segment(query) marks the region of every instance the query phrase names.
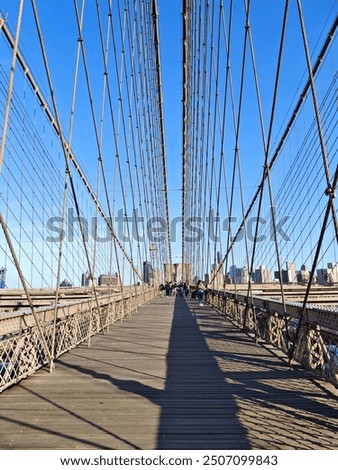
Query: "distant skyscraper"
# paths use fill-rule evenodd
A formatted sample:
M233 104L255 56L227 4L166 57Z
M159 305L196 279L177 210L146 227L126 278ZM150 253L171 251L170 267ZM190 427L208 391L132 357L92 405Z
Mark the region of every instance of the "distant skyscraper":
M327 264L327 268L318 268L316 272L317 274L317 280L318 284L334 284L338 283L338 263L333 263L331 262Z
M270 283L271 281L271 275L269 270L264 266L261 266L255 270L255 275L254 277L255 283L259 284Z
M249 275L247 267L244 266L243 268L238 268L235 266L231 266L229 269L229 274L233 282L234 283L239 284L243 284L248 283L249 279Z
M286 264L287 275L288 279L287 282L291 284L293 283L297 283L297 275L296 266L294 261L287 261Z
M284 284L288 284L289 280L289 274L287 270L281 270L282 279L281 282ZM275 270L274 275L275 280L276 280L280 281L280 272Z
M234 265L232 266L230 266L229 271L229 275L233 282L236 282L236 271L237 267Z
M152 280L152 266L150 262L146 261L144 261L143 264L143 279L145 283L150 284L151 284Z
M185 283L191 284L192 280L191 265L190 263L175 263L171 265L167 262L164 266L164 281L170 281L178 283L183 282L187 282Z
M90 285L90 276L88 272L84 272L86 273L82 273L81 280L81 286L86 287Z
M98 279L98 285L101 286L116 286L120 284L120 282L117 272L115 275L109 274L101 274Z
M6 268L2 267L1 269L0 267L0 288L5 288L6 286Z
M310 276L310 274L305 264L304 263L301 267L301 270L297 272L297 280L298 284L303 284L303 285L308 283Z
M337 284L338 282L338 263L328 263L328 281L331 283Z
M82 273L81 282L81 286L86 287L90 286L92 283L89 272L84 272L86 273ZM93 282L94 280L94 286L96 283L96 279L94 276Z
M328 272L326 268L319 268L316 270L317 278L317 283L320 284L326 284L328 279Z

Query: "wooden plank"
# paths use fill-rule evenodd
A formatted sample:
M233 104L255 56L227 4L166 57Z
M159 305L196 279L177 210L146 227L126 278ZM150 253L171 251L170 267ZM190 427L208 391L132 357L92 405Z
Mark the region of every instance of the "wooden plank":
M251 337L242 332L207 306L201 307L194 301L185 302L181 297L158 298L123 321L113 325L108 333L93 337L90 349L83 345L62 356L57 362L55 372L40 371L0 395L0 449L271 449L338 449L338 435L337 390L329 384L296 367L290 370L285 359L275 350L256 344Z

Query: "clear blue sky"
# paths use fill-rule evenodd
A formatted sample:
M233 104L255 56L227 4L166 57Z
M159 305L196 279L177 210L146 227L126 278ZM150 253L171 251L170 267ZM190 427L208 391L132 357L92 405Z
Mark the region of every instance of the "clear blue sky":
M164 100L166 150L171 220L175 219L173 235L178 239L173 245L174 257L181 257L181 225L177 220L181 216L182 156L182 31L181 0L158 0L159 14L163 96ZM69 0L61 0L56 3L37 0L45 44L47 49L57 101L61 111L63 129L68 129L69 114L77 37L77 33L74 21L73 3ZM259 76L261 83L264 116L267 122L270 110L273 85L272 79L276 66L276 43L279 39L281 16L284 4L283 0L253 0L251 22ZM290 13L278 104L278 112L273 139L276 144L306 81L306 64L301 48L301 38L296 11L296 1L291 1ZM252 90L253 79L246 95L245 107L249 112L251 106L256 116L252 120L250 112L246 113L245 134L241 140L242 165L245 171L246 202L249 202L262 171L262 147ZM337 13L337 2L333 0L302 0L312 62L314 62L325 39L328 29ZM20 47L43 93L49 95L45 77L29 1L25 4ZM76 113L76 124L79 138L74 139L74 148L79 160L95 187L96 165L92 159L96 152L94 140L88 137L91 131L88 107ZM232 59L235 95L238 100L239 74L242 56L242 45L244 28L243 1L235 0L234 31L234 52ZM93 83L98 76L98 89L94 91L94 97L99 110L102 84L102 64L96 67L100 60L94 48L98 37L97 26L90 28L90 21L95 18L88 13L86 20L85 40L91 63L90 71ZM19 0L0 0L0 8L7 20L11 30L15 31L16 18ZM10 53L1 56L1 64L8 69L11 57ZM291 161L291 157L285 163L278 175L281 181ZM329 73L337 67L333 52L329 69ZM326 84L322 80L319 84L319 93L325 93ZM94 2L86 2L86 7L94 13ZM228 156L233 152L233 142L229 138ZM87 95L82 79L79 91ZM239 214L239 198L236 198L237 209ZM226 213L224 202L221 209ZM20 90L20 82L15 84ZM304 129L307 124L304 117ZM107 174L112 178L112 172Z
M181 3L179 0L173 1L159 0L159 17L162 64L162 78L164 102L166 141L166 145L168 164L167 169L168 173L170 209L172 218L181 216L182 188L182 74L182 28ZM181 224L176 224L177 230L173 230L177 237L177 242L173 244L173 252L174 256L181 256ZM181 260L175 257L174 262L178 262Z
M177 209L181 207L181 193L177 191L181 185L182 122L181 118L182 108L182 46L181 42L182 32L181 1L173 1L159 0L159 6L161 33L162 72L166 121L166 135L171 208L172 216L181 215ZM271 106L273 83L277 60L277 45L280 38L281 20L285 1L260 0L251 2L251 24L262 96L263 110L267 125ZM292 1L290 7L278 102L278 110L274 135L274 144L278 142L307 78L307 71L300 30L296 1ZM337 2L330 0L304 0L302 4L308 39L308 44L312 62L314 63L326 37L327 31L338 12ZM254 155L261 151L260 132L257 111L253 111L251 120L242 134L241 144L242 164L245 173L244 177L247 190L247 202L254 191L256 183L261 176L262 164L258 165ZM235 90L238 90L239 78L239 70L241 65L244 22L243 2L233 2L237 10L234 15L234 40L238 46L238 54L232 56L232 63L235 79ZM175 248L176 254L180 254L180 239ZM281 181L283 172L288 165L287 159L283 171L279 170ZM318 89L318 93L324 92L326 86ZM252 95L251 102L255 102L256 98ZM176 233L180 235L179 229Z

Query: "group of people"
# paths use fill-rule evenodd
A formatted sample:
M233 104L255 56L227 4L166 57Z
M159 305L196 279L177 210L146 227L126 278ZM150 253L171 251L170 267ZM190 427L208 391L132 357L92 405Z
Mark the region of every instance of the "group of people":
M162 296L166 295L168 297L173 294L178 295L178 294L182 296L188 297L190 291L188 286L187 283L180 283L180 284L169 282L164 283L166 284L161 284L159 287Z
M188 284L180 282L180 284L169 282L162 283L159 287L161 296L164 297L165 295L168 297L171 295L180 295L186 298L193 298L197 297L198 301L199 301L199 305L203 305L203 300L205 288L203 283L200 279L196 285L196 289L191 292Z

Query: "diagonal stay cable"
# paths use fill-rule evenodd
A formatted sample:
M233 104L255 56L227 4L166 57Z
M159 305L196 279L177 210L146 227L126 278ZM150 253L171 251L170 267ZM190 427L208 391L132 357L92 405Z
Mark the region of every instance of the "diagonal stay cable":
M187 209L186 205L187 193L187 181L188 137L188 109L189 99L188 95L189 73L189 43L188 38L189 26L189 22L190 0L183 0L182 11L183 25L182 52L183 84L182 103L183 107L182 114L183 129L182 140L182 222L182 264L184 265L186 261L185 230L185 220Z
M327 189L329 192L332 188L331 178L330 173L326 148L321 122L321 118L319 108L316 90L314 79L314 75L312 71L311 63L306 32L304 18L301 4L301 0L297 0L297 4L301 26L304 48L308 70L314 109L318 130L318 135L320 142L321 149L323 160L323 165L326 177L327 183ZM337 240L338 238L338 224L334 201L332 200L331 204L332 216L334 222L334 226Z
M18 18L15 36L15 39L13 43L13 52L11 64L10 77L9 81L8 90L6 102L5 113L3 124L1 139L0 148L0 175L1 173L4 153L6 140L7 128L8 130L9 116L11 107L12 97L14 85L15 69L17 60L17 56L19 40L21 28L22 17L24 4L24 0L21 0L19 5ZM2 29L5 30L5 23L3 19L0 19Z
M280 251L277 235L275 206L273 198L272 184L270 174L269 163L268 165L271 138L275 114L277 100L281 66L284 47L286 30L289 7L289 1L286 0L284 10L279 50L278 55L276 75L273 96L272 107L270 115L270 120L267 139L266 140L261 98L260 93L257 70L254 53L254 49L252 35L250 29L249 36L251 53L253 64L260 121L265 157L264 161L262 181L262 188L259 199L257 214L257 221L260 220L263 198L264 188L264 182L267 178L270 204L275 246L275 252L278 270L280 274L279 279L285 322L287 322L285 294L281 272L282 272L281 264ZM247 297L247 303L250 295L252 304L253 304L252 281L251 275L253 271L258 235L259 224L257 223L255 229L255 233L251 259L251 264L249 272L249 277ZM287 341L288 343L288 331L286 328Z
M285 142L294 124L311 85L311 80L308 79L302 91L290 118L285 128L285 130L281 138L269 163L270 171L278 158ZM338 16L332 25L317 59L312 69L312 76L315 77L322 63L328 49L335 36L335 33L338 27ZM232 244L228 248L215 274L217 275L227 258L234 244L237 240L243 228L244 221L243 219L232 239ZM263 182L262 181L252 199L246 211L245 218L244 220L249 216L262 190ZM264 180L265 181L267 175L265 175Z
M21 27L24 0L21 0L19 7L18 18L15 39L13 46L13 54L11 66L11 72L5 112L5 117L1 139L0 156L0 173L2 165L6 139L6 131L7 133L9 115L14 82L15 68L17 59L18 45ZM41 338L42 343L48 357L51 361L51 355L37 315L34 304L29 292L26 282L13 246L9 231L1 212L0 213L0 224L2 228L15 265L28 301ZM3 23L1 28L5 29L5 24Z
M153 0L153 16L154 36L156 60L156 69L159 101L158 103L160 115L161 151L162 149L162 161L163 179L165 195L165 206L167 229L168 260L170 267L172 264L171 236L170 231L170 219L169 208L168 191L167 168L167 163L165 141L164 117L162 84L161 67L160 54L160 39L159 35L158 12L158 0ZM184 270L184 263L183 268Z
M104 79L102 97L101 125L101 132L102 134L103 126L104 104L106 90L109 94L109 85L107 65L107 59L109 48L108 49L109 39L109 27L107 29L106 45L104 45L104 39L103 30L100 13L99 4L96 0L96 6L97 16L99 27L101 49L103 58L104 72ZM117 267L117 272L121 289L122 297L123 295L123 287L121 271L120 261L118 256L116 238L114 236L112 239L112 244L110 250L110 255L109 272L111 272L112 258L113 250L114 252L116 265ZM107 206L110 219L112 221L112 211L108 193L108 189L107 180L103 164L103 160L102 155L99 159L99 166L102 172L103 183ZM111 284L108 289L111 290ZM109 19L107 24L109 25ZM101 136L100 139L101 142Z
M87 89L95 137L98 154L98 163L97 186L97 194L99 194L98 188L99 186L99 177L101 172L103 181L107 207L110 220L112 220L112 215L109 198L102 152L102 139L99 131L99 127L95 116L93 95L90 82L90 77L83 33L83 25L82 16L79 11L77 0L74 0L74 5L79 38L78 41L80 45L82 60L84 68ZM103 73L103 89L101 117L104 111L104 94L107 74ZM97 245L97 238L95 235L93 267L95 264L96 253ZM96 297L94 282L92 282L92 291ZM120 284L122 296L123 296L123 283L121 282ZM102 37L100 34L101 44L102 42ZM98 214L98 208L96 208L97 212ZM97 231L97 224L95 229ZM84 6L84 0L83 2L83 8Z
M249 260L248 241L246 223L246 219L247 219L244 208L244 196L242 176L241 167L239 142L241 127L242 110L244 95L245 74L246 70L247 51L247 47L249 39L250 23L250 0L246 3L245 26L245 30L243 44L243 49L241 65L241 73L239 89L239 100L238 104L237 115L234 119L234 125L235 139L233 165L232 171L230 205L230 212L229 216L231 221L233 211L235 188L236 169L238 174L240 189L240 200L243 217L242 227L244 233L245 251L247 262L247 266L249 266ZM228 249L229 251L230 235L230 230L228 236ZM217 274L222 264L215 273L213 279Z
M17 57L18 61L25 73L29 82L33 89L42 108L65 149L68 152L69 158L82 181L89 194L97 206L100 213L107 226L124 256L137 276L142 280L142 276L132 262L132 261L118 237L113 226L111 218L107 215L100 202L96 194L84 173L69 145L61 129L59 128L56 117L54 117L53 113L39 88L27 64L19 50L17 52ZM14 41L6 25L2 24L2 30L6 39L11 47L14 48Z
M87 245L86 236L83 225L80 209L72 175L69 162L69 153L64 141L62 139L62 146L65 162L66 170L69 175L69 179L75 207L79 222L83 246L91 280L94 285L94 275ZM56 123L59 130L59 135L61 135L61 122L59 116L49 67L40 24L35 0L31 0L35 22L40 43L42 55L50 91L55 115L56 119ZM94 289L95 300L100 321L102 323L101 313L96 287Z
M291 346L289 353L289 364L291 364L296 348L299 337L302 324L306 311L307 303L312 285L314 280L315 275L315 271L317 267L321 249L324 237L333 205L333 200L334 198L338 180L338 165L337 165L334 177L332 184L332 192L328 194L329 198L326 209L319 238L308 282L306 291L301 309L298 318L298 323L297 328L295 334L295 338Z

